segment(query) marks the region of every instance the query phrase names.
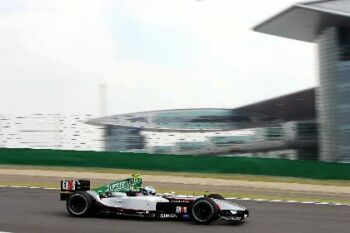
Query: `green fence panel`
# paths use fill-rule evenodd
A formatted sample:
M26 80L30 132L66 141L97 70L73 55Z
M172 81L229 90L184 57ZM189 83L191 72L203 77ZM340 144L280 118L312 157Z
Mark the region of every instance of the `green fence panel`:
M230 157L205 156L185 155L164 155L136 153L106 152L78 151L55 150L33 149L18 149L0 148L0 164L36 165L49 166L99 167L106 168L132 169L183 172L212 173L220 173L243 174L296 177L320 179L331 179L350 180L350 164L338 163L329 163L314 161L308 161L260 158Z

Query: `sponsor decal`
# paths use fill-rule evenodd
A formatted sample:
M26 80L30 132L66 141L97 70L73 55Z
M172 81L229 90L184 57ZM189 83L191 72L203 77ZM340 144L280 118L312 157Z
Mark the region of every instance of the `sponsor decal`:
M124 180L116 181L112 183L105 186L100 187L96 189L94 190L99 193L114 192L121 192L136 191L140 191L142 183L142 179L140 177L136 176L135 177L126 179Z
M62 187L63 190L74 191L76 187L76 181L74 180L65 180L64 182L63 180Z
M172 203L189 203L190 201L191 200L179 199L173 199L169 201Z
M177 206L176 209L176 213L183 214L187 213L187 207L185 206Z
M175 214L160 214L160 218L177 218L177 215Z
M131 189L129 187L129 182L125 181L122 181L120 182L108 185L107 186L106 190L111 192L112 191L116 191L127 190Z

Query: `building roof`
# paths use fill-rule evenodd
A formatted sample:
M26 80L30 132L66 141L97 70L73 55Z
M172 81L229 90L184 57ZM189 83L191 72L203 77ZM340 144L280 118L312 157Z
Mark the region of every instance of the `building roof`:
M289 38L309 42L314 42L322 30L331 26L344 26L349 27L350 21L350 0L329 0L327 1L317 1L298 3L277 14L254 27L253 30L277 36Z
M244 111L252 113L267 114L274 118L280 119L280 121L284 122L289 121L310 120L314 120L316 117L315 94L315 88L312 88L304 90L282 96L266 100L248 105L234 109L240 111Z
M196 132L225 131L248 128L262 127L281 122L305 120L313 120L316 118L315 103L315 88L304 90L252 104L233 109L205 108L207 109L181 109L154 111L125 114L102 117L88 121L87 123L95 125L106 125L119 127L134 128L150 131L183 132Z
M275 119L267 115L256 113L252 114L241 110L212 108L205 108L201 109L179 109L144 112L126 114L103 117L91 120L87 122L88 124L117 126L118 127L136 128L144 130L152 131L181 132L179 131L193 132L224 131L246 128L252 128L256 126L264 125L268 122L272 123Z

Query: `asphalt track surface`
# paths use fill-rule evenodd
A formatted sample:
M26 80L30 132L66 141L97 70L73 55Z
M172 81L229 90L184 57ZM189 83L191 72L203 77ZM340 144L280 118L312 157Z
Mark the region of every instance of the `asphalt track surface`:
M110 217L106 218L102 217L80 218L76 218L70 217L66 211L64 202L59 201L59 190L53 190L32 189L24 188L0 188L0 232L53 232L65 233L78 232L86 233L107 232L118 232L125 233L132 232L153 233L160 232L175 233L184 232L189 233L206 232L210 233L237 232L250 233L248 232L261 233L309 233L313 232L322 233L342 233L350 232L350 207L346 206L335 206L308 204L286 203L256 202L254 201L239 201L239 204L243 205L249 208L251 216L248 220L240 224L228 224L224 222L216 222L210 225L198 225L188 221L145 220Z

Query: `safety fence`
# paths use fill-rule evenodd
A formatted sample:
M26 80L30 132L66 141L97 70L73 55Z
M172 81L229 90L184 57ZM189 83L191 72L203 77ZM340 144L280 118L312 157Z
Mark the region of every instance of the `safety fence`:
M18 149L0 148L0 164L34 165L49 166L88 167L113 168L124 169L145 170L205 173L214 173L264 175L308 178L321 179L331 179L350 180L350 164L340 163L329 163L313 161L290 160L282 159L255 158L235 157L198 156L186 155L164 155L154 154L132 153L106 152L82 151L53 150L37 149Z

